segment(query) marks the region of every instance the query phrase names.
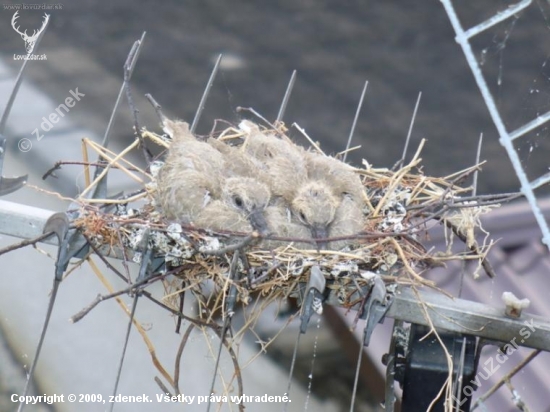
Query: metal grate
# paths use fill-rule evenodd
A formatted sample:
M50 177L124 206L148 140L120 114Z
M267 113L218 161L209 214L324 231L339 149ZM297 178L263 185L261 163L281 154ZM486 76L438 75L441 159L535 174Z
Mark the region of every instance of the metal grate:
M467 30L462 27L451 0L441 0L456 34L456 40L461 47L492 118L500 137L500 142L505 148L521 184L521 191L528 201L543 235L543 241L550 249L550 230L548 224L541 211L534 191L550 181L550 172L530 182L525 171L521 164L520 158L513 145L513 141L546 123L550 118L550 111L523 125L511 132L507 130L497 106L481 70L480 65L475 57L470 43L470 39L490 28L510 18L531 5L532 0L524 0L510 7L505 11L499 12L485 21Z

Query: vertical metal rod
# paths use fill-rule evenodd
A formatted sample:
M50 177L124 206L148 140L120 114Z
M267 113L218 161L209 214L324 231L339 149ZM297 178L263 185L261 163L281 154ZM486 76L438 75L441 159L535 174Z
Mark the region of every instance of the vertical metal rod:
M474 197L477 195L478 185L478 178L479 170L474 171L473 180L472 196ZM483 138L483 133L480 133L477 150L476 157L476 165L480 163L481 150L482 146Z
M300 330L298 330L298 336L297 336L293 352L292 360L291 361L291 365L289 373L289 377L286 394L290 399L290 393L292 384L292 380L294 369L296 363L297 357L297 353L299 345L301 334ZM283 412L285 412L288 410L288 406L289 402L286 402L284 405Z
M365 82L360 98L352 125L346 146L345 153L344 152L343 162L345 162L347 157L348 151L351 145L351 143L359 116L363 103L367 88L368 84L368 81L365 81Z
M34 358L30 369L27 378L23 393L21 399L24 399L28 394L30 387L38 361L48 327L51 316L59 287L61 280L54 278L53 286L46 314L46 316L41 333ZM18 407L17 412L22 412L25 405L25 401L21 401Z
M113 396L117 395L118 386L120 381L121 374L127 348L135 314L139 297L139 292L136 291L136 294L134 298L128 325L123 348L118 368L117 374L113 391ZM115 404L115 401L110 403L109 411L112 412Z
M412 131L415 121L420 102L422 94L422 92L419 92L413 113L409 127L407 136L403 152L402 157L397 167L402 167L405 161L412 133Z
M361 342L359 354L358 356L356 369L355 373L354 382L350 407L350 412L353 412L356 398L358 383L359 379L360 369L364 348L366 335L364 332L363 335ZM365 329L367 326L368 316L366 321L365 324Z
M191 133L194 133L201 116L204 109L207 98L209 94L215 78L217 74L221 60L223 55L220 54L216 62L209 79L204 92L200 101L199 105L192 123L190 129Z
M466 346L466 337L463 337L459 362L457 373L457 379L455 382L454 399L455 403L454 407L456 412L461 412L460 405L462 391L465 356Z
M211 407L210 395L214 390L217 374L221 357L222 350L226 333L230 326L237 295L236 286L231 282L226 307L226 315L220 335L220 344L218 348L217 358L216 359L213 377L209 394L208 393L209 399L207 407L207 412L209 412ZM240 253L238 249L234 254L230 266L230 274L229 272L230 281L234 280L237 271L238 261Z
M395 385L395 357L398 335L398 331L402 329L404 322L400 320L395 320L394 323L388 356L388 360L386 368L385 398L384 403L385 411L390 412L394 412L395 400L396 402L394 383Z
M295 83L297 71L295 69L292 73L289 83L288 83L286 91L281 105L276 119L276 123L281 122L285 112L291 94Z
M127 74L120 89L114 106L105 132L103 137L102 144L103 148L108 146L109 138L114 122L116 114L126 87L127 83L130 79L132 75L138 58L140 53L144 38L145 38L146 32L143 32L140 40L135 41L124 65L125 71L128 68Z

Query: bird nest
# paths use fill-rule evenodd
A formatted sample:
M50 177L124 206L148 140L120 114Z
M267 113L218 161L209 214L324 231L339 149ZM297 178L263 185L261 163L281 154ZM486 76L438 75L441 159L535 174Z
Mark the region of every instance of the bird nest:
M480 223L480 216L508 199L510 195L476 196L462 183L479 169L480 165L440 178L423 175L420 155L424 141L419 146L411 161L391 168L376 168L365 161L352 172L360 177L364 199L364 222L353 234L325 240L329 242L345 241L345 247L337 250L325 249L311 239L284 237L253 231L214 230L167 218L157 203L157 177L163 166L162 161L153 161L145 148L157 145L162 153L170 148L170 136L141 129L134 142L118 153L87 139L83 140L85 162L58 162L44 177L65 164L84 164L85 189L70 207L71 225L81 233L91 248L85 259L109 292L99 296L70 320L78 322L102 301L114 298L129 315L148 348L154 365L172 389L156 378L164 393L179 393L179 359L193 328L204 331L206 339L211 339L208 330L218 337L231 355L240 394L244 392L241 373L234 347L247 332L252 332L262 312L271 303L295 299L304 309L310 280L320 275L325 277L323 299L314 298L308 311L321 312L323 302L362 312L370 290L382 280L390 291L399 284L435 287L435 283L423 277L426 271L452 260L474 260L490 277L495 276L486 258L491 244ZM156 356L154 347L146 332L119 297L124 294L146 297L176 317L178 332L183 320L188 325L176 357L176 371L172 377ZM139 191L107 199L103 186L105 177L117 168L140 186ZM248 132L241 127L231 125L222 130L214 128L209 138L238 144ZM117 291L91 258L92 251L129 286ZM429 233L432 226L442 226L447 233L448 247L444 250L429 248ZM230 319L239 308L243 308L244 326L226 337ZM128 154L139 147L150 161L146 170L128 160ZM262 128L262 132L285 137L288 131L282 123ZM184 313L184 297L190 293L194 296L197 308L190 314ZM162 296L154 295L145 288L159 281L163 286ZM122 259L126 274L115 268L106 257ZM452 243L458 237L465 245L460 253L453 252ZM322 153L319 146L297 126L310 142L310 150ZM96 163L88 162L90 149L101 159ZM139 265L138 275L132 275L129 262ZM260 340L263 352L274 338ZM275 241L278 247L265 247ZM94 179L89 173L95 167Z
M155 203L156 182L155 176L161 164L154 162L146 172L125 159L126 154L147 140L166 150L170 147L170 138L143 129L139 138L118 155L90 141L85 142L107 161L103 174L112 169L120 169L144 186L139 192L117 199L87 199L85 195L100 181L101 174L93 182L88 179L87 188L77 201L81 205L79 217L73 222L91 242L97 252L140 264L144 254L144 244L152 250L153 261L160 262L153 271L153 276L142 281L141 286L161 279L165 286L163 304L175 311L179 311L178 298L188 290L195 296L201 307L197 317L210 321L218 314L225 314L230 290L233 286L237 301L245 305L253 301L252 296L260 296L269 301L292 297L301 298L312 267L318 266L326 279L329 301L346 308L357 307L374 276L381 276L387 284L401 283L435 285L423 277L424 271L452 260L478 260L489 276L494 274L485 259L490 244L477 244L476 234L482 231L479 216L496 206L499 197L468 196L471 188L461 187L461 183L478 169L479 165L442 178L429 177L422 173L420 154L424 141L410 162L392 169L373 167L364 160L362 167L355 169L365 187L366 218L364 227L357 227L357 234L328 240L348 240L350 244L341 250L320 250L312 239L298 239L223 230L216 231L167 220ZM456 236L466 244L466 251L453 253L450 247L446 250L427 249L428 228L437 221L447 230L449 242ZM245 132L237 127L232 126L220 131L214 130L210 137L225 140L241 139ZM274 249L263 247L266 240L278 240L284 244ZM288 131L281 125L266 131L282 135ZM311 140L312 150L321 150L317 144ZM309 243L311 247L295 247Z

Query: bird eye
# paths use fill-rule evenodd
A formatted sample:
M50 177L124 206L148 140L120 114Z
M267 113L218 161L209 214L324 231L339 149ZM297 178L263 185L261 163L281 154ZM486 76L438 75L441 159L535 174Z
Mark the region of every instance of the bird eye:
M238 196L234 196L233 199L234 202L237 207L241 208L243 205L243 200Z
M304 221L306 221L306 217L303 211L300 211L299 214L300 219Z

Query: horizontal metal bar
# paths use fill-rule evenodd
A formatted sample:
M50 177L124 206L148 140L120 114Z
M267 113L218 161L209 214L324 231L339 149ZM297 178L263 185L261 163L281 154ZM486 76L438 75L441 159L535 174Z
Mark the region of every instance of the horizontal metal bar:
M399 320L430 326L426 318L427 312L433 325L437 329L443 329L469 335L473 335L492 340L503 342L512 342L521 346L550 351L550 323L547 318L523 312L520 318L514 319L504 315L504 305L499 309L480 303L459 299L454 299L433 291L419 291L418 295L409 288L404 288L396 295L393 303L386 316Z
M7 201L0 200L0 234L27 239L38 237L42 234L43 228L48 218L56 212L52 211ZM45 242L51 244L57 244L57 239L52 237Z
M510 140L512 141L520 137L547 122L550 118L550 111L546 112L546 113L527 123L510 133L509 136Z
M431 291L419 291L418 296L409 288L403 288L397 292L393 303L388 312L387 316L396 319L424 325L429 325L425 315L425 307L434 327L504 342L508 342L515 338L518 345L550 351L550 322L545 318L525 313L518 319L512 319L504 316L504 308L498 309L481 303L458 299L452 299L442 294ZM0 233L21 238L31 238L39 236L42 232L45 221L55 212L47 210L0 200ZM520 334L522 328L530 331L529 339L524 339ZM333 296L329 301L337 306L337 298ZM47 243L56 243L55 239ZM526 322L535 330L530 329Z
M534 190L544 185L549 182L550 182L550 172L549 172L532 181L531 184L530 183L532 189Z
M497 14L483 22L469 29L465 33L466 37L469 39L505 20L529 6L532 2L532 0L524 0L516 4L509 6L507 10L499 12Z

